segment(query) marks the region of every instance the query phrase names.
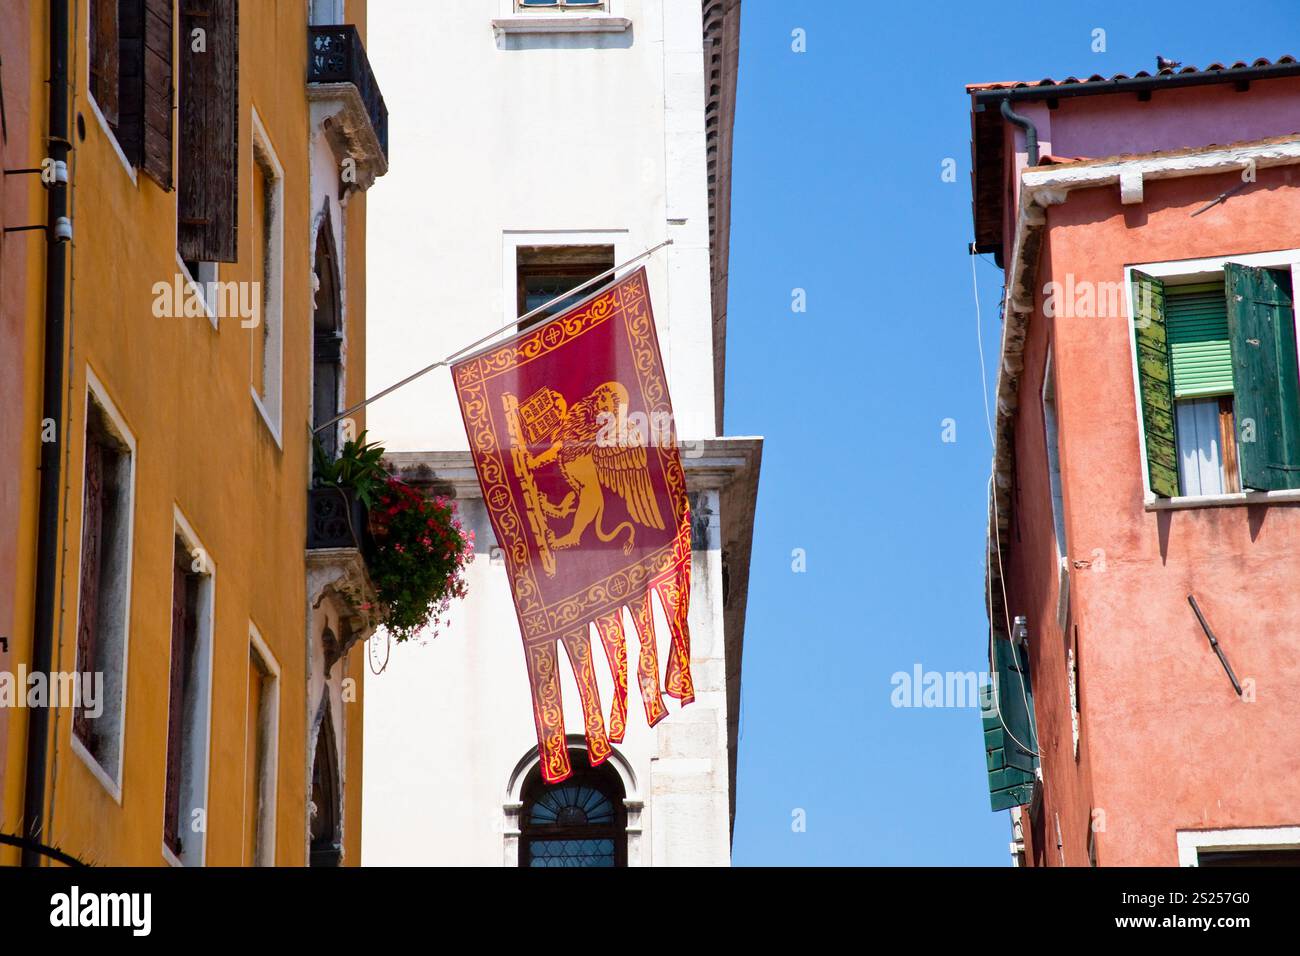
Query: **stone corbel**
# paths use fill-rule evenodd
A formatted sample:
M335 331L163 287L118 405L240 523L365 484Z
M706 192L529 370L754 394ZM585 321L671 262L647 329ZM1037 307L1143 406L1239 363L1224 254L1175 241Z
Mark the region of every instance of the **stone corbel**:
M340 168L339 197L343 198L355 191L366 191L376 179L388 171L388 162L360 93L352 83L309 84L308 95L312 101L312 122L328 142Z
M1121 171L1119 179L1121 201L1123 205L1140 204L1143 200L1143 176L1141 171L1136 169Z
M356 598L369 602L374 599L373 589L360 551L354 548L310 549L306 552L308 602L312 609L318 609L326 599L330 599L338 611L339 635L324 648L326 673L358 642L369 637L375 628L368 616L355 608Z

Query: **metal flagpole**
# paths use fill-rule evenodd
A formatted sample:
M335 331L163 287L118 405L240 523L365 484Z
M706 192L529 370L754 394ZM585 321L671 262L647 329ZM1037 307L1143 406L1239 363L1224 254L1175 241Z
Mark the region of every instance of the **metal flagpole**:
M670 238L658 244L563 293L440 360L417 371L398 382L346 409L328 421L312 430L314 435L346 418L379 399L434 370L449 364L456 359L468 353L503 332L516 328L530 318L544 311L555 303L568 298L596 283L672 244L674 240Z

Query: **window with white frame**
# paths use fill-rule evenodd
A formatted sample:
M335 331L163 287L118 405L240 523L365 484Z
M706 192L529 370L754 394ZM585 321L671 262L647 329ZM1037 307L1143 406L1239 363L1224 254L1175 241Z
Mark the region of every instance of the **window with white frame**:
M250 638L245 753L245 838L244 864L255 866L275 866L276 804L277 791L280 670L277 662L256 628L250 624Z
M166 190L172 189L172 103L173 15L172 0L87 0L85 7L88 98L91 109L133 182L137 181L136 169L143 171Z
M1157 498L1217 496L1245 491L1284 491L1300 489L1300 391L1292 262L1284 255L1252 255L1234 259L1147 266L1130 270L1134 356L1148 485Z
M613 245L521 245L516 248L516 296L517 314L521 317L554 302L520 326L521 331L558 314L613 282L612 276L587 286L590 280L612 269L615 264L615 249Z
M201 866L205 862L208 774L209 764L213 610L215 573L209 555L178 511L174 528L170 620L170 642L165 781L163 808L163 847L171 862L189 866Z
M256 404L276 440L280 442L282 401L283 269L284 258L283 235L284 174L283 170L258 115L253 111L253 166L251 207L252 260L262 295L253 298L260 303L259 316L243 323L250 331L251 390Z
M178 262L181 266L186 288L195 290L206 311L210 322L214 328L219 328L217 285L219 278L219 263L209 261L183 260L178 257Z
M1050 351L1044 371L1042 398L1047 462L1057 554L1059 560L1064 561L1068 553L1066 537L1060 464L1059 425L1055 387L1055 377Z
M1300 826L1286 826L1207 830L1182 830L1176 834L1180 866L1203 867L1230 866L1300 866Z
M1058 592L1057 607L1058 625L1065 628L1069 604L1069 567L1060 460L1059 420L1054 367L1049 343L1047 360L1045 365L1041 400L1042 404L1047 465L1056 551Z
M516 0L516 7L521 10L549 9L587 11L594 9L604 9L606 0Z
M1078 627L1076 623L1073 628L1073 640L1068 650L1067 661L1068 692L1071 720L1073 755L1077 760L1079 754L1080 732L1080 714L1078 684L1077 648L1078 636Z
M120 797L132 558L135 441L93 373L88 370L83 469L81 543L77 614L76 669L82 681L90 680L94 699L87 704L85 693L73 716L74 749L87 759L92 770L116 798Z

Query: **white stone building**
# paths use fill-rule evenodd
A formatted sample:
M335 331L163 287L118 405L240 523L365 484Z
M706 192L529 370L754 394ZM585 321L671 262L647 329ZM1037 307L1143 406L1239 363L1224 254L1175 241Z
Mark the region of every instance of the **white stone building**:
M368 47L395 117L391 149L401 160L369 200L370 321L367 374L373 390L398 380L590 277L670 237L674 243L645 262L680 437L695 449L684 459L695 525L690 621L696 701L649 729L633 686L626 737L599 773L589 771L585 752L574 754L575 777L552 788L540 785L530 691L508 581L479 492L449 374L441 369L373 404L366 414L370 438L384 443L404 475L455 496L478 541L466 599L452 608L451 623L434 642L385 647L382 635L372 640L371 663L389 662L380 676L366 675L363 863L372 864L511 865L582 860L631 865L726 865L730 860L744 616L761 440L721 435L732 131L741 0L460 0L374 9ZM567 665L560 668L571 751L585 751L577 689ZM601 698L608 706L613 682L597 651ZM667 660L668 629L655 602L661 662Z

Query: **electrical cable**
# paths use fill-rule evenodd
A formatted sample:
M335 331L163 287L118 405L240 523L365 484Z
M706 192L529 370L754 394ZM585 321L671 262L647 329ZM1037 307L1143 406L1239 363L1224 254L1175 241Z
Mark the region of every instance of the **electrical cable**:
M1027 746L1013 734L1003 717L996 682L996 658L994 641L991 564L986 555L986 598L989 615L989 662L994 681L992 697L995 711L1002 729L1017 746L1036 757L1040 756L1036 748ZM991 445L996 454L996 446L989 402L986 369L983 352L982 320L975 263L972 255L972 282L977 322L977 332L981 377L981 386L984 402L986 423ZM999 524L1000 520L993 474L989 474L989 498L993 511L993 529L1000 587L1002 594L1002 608L1009 640L1012 633L1002 560ZM1030 713L1023 669L1018 666L1016 670L1026 714Z

